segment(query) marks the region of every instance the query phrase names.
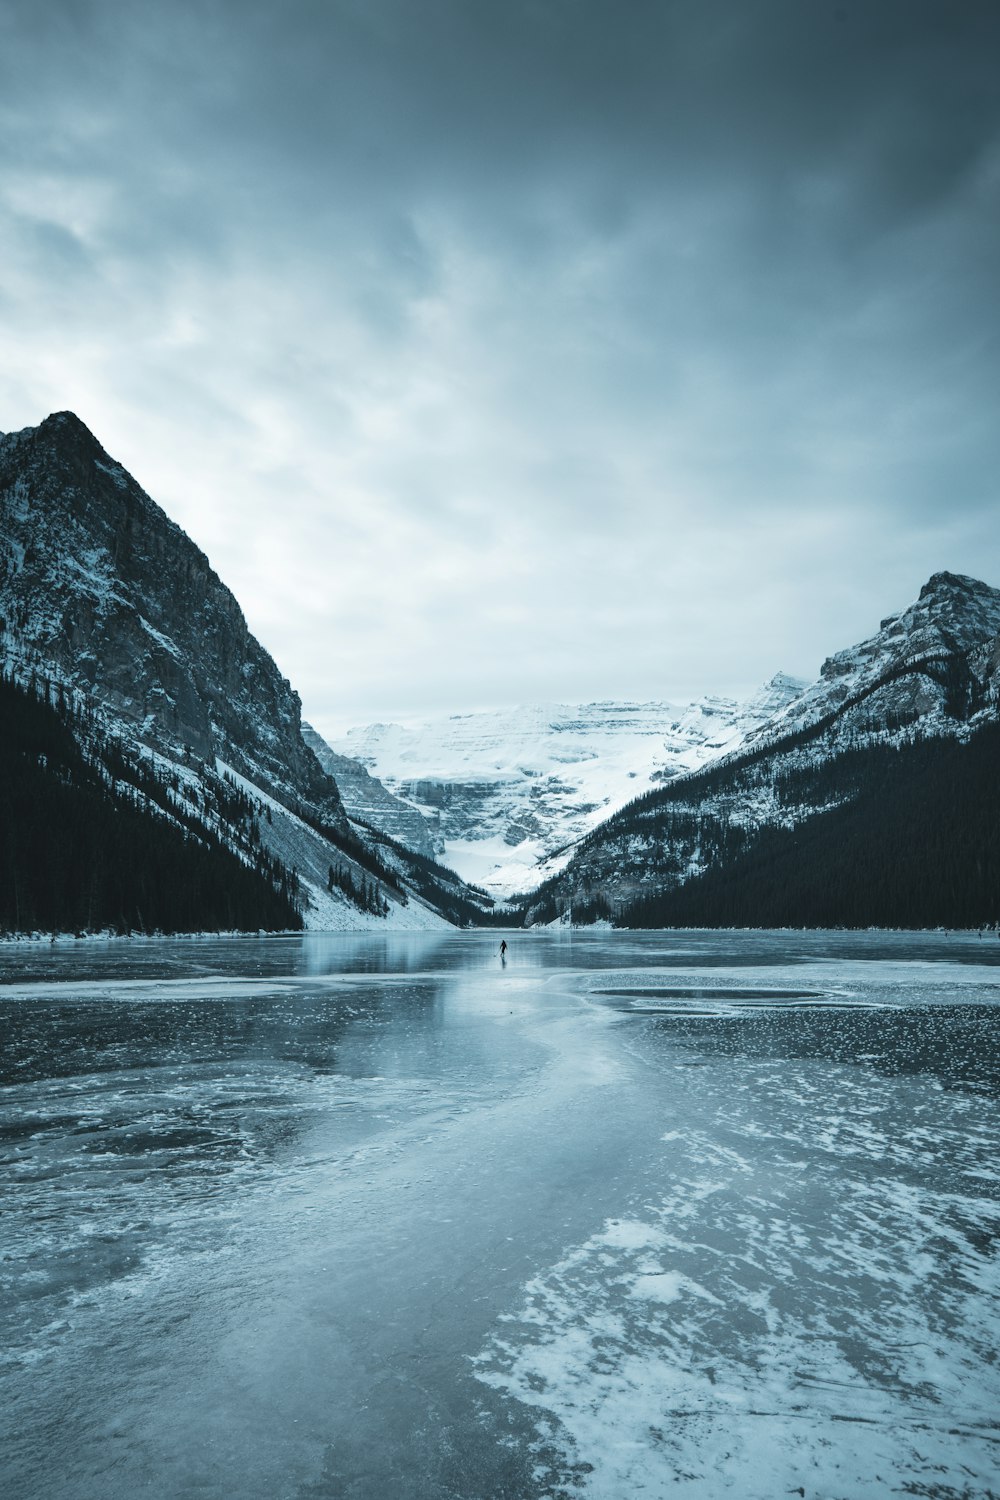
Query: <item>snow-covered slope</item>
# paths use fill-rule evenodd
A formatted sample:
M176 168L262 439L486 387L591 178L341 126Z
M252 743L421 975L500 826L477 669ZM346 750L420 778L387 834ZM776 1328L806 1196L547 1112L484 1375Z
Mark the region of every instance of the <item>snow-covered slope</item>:
M877 633L857 646L838 652L824 664L820 677L709 765L685 774L614 817L582 841L568 863L541 871L554 879L528 912L541 921L572 907L575 912L603 904L614 912L635 901L645 901L745 856L760 830L801 828L823 813L846 805L865 791L862 753L875 747L902 747L944 739L966 740L997 721L1000 692L1000 591L969 577L944 572L933 575L912 606L883 621ZM891 759L886 797L891 796Z
M878 632L869 638L826 659L817 680L747 736L749 743L763 743L809 727L828 717L841 738L846 736L898 734L915 726L920 734L952 733L966 717L982 675L976 663L1000 634L1000 591L974 578L943 571L930 577L911 606L882 620Z
M385 833L406 847L425 857L433 858L436 852L429 824L417 809L392 794L358 761L335 752L309 724L302 723L303 739L313 751L325 771L335 779L348 817L363 828L375 828Z
M97 740L118 740L129 755L139 754L194 817L219 804L222 768L252 799L253 834L221 821L215 831L241 859L258 843L299 877L308 926L384 926L387 918L407 927L443 925L435 906L437 875L421 867L406 870L404 854L359 837L346 816L337 786L303 738L299 698L262 645L251 635L238 603L194 543L103 448L76 415L63 411L28 429L0 437L0 664L24 686L41 683L87 713L88 752L100 759Z
M730 751L752 730L771 719L803 690L804 684L780 674L746 703L714 697L692 704L605 702L571 706L529 706L506 711L472 713L415 724L376 724L352 730L331 748L362 763L394 794L419 811L430 825L443 860L466 878L501 896L536 884L538 861L558 861L560 852L639 794Z

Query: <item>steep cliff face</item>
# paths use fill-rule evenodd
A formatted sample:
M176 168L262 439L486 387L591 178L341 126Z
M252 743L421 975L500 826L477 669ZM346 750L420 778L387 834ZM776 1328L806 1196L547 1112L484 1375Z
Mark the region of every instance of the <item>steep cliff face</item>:
M6 629L8 653L37 661L88 692L152 748L209 761L217 757L282 796L314 800L346 827L337 791L302 738L299 698L251 633L236 600L214 572L204 554L101 446L78 417L65 411L49 417L37 427L0 438L0 609Z
M436 852L428 822L415 808L393 795L358 761L336 753L310 725L303 723L302 732L306 743L313 751L324 770L336 781L346 813L353 821L379 830L406 847L427 858L433 858Z
M934 574L911 607L883 621L876 635L827 659L818 679L749 734L734 750L704 769L686 774L624 809L578 844L565 870L555 872L529 907L529 919L544 920L565 911L615 913L729 868L742 870L745 880L758 879L753 859L774 857L770 833L821 828L816 821L867 796L877 778L884 803L892 801L895 771L909 778L907 785L941 785L947 778L908 750L940 741L966 742L996 725L1000 695L1000 592L977 580L949 573ZM961 774L962 758L940 760ZM982 763L981 742L969 765ZM906 828L902 815L893 827Z

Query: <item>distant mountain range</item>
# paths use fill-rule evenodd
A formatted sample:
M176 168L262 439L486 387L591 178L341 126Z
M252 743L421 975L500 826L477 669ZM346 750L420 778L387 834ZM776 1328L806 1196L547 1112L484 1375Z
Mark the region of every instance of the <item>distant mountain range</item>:
M389 790L425 817L445 862L500 898L540 890L520 904L529 920L549 920L570 910L577 921L595 913L663 921L682 911L678 888L700 881L683 897L683 921L694 920L695 896L739 855L741 870L774 831L802 827L824 810L857 802L864 779L860 750L952 738L964 744L996 718L1000 592L974 579L943 572L931 578L913 605L884 619L874 637L830 656L814 684L779 674L747 703L711 697L683 708L663 703L606 703L467 714L416 725L376 724L350 731L334 748L363 762ZM927 823L926 813L899 837L912 842ZM857 793L834 783L851 766ZM812 830L833 830L837 820L828 818ZM905 755L889 762L902 773ZM671 892L669 910L656 904Z
M6 912L28 910L18 893L26 847L41 871L47 862L37 839L50 839L50 864L76 859L81 882L99 858L98 830L110 826L107 798L160 833L170 827L191 850L221 849L266 885L282 889L307 925L425 927L478 918L489 908L455 876L349 817L337 786L304 738L298 696L248 629L238 604L201 552L71 412L62 412L32 428L0 437L0 659L8 686L8 725L21 724L19 741L8 734L4 749L22 771L32 744L62 747L55 770L47 748L33 755L33 777L41 797L61 778L79 789L74 805L92 807L90 835L82 823L72 839L55 823L30 822L36 844L26 843L30 811L23 799L7 805ZM48 718L36 724L17 694L40 695L77 744L79 763ZM135 926L125 894L107 909L90 902L89 923ZM138 925L162 926L151 880ZM230 925L259 925L253 901ZM80 926L79 912L67 910L66 924Z
M302 732L305 742L313 751L324 770L335 780L346 812L355 823L382 831L413 851L430 859L442 851L436 846L429 824L417 809L390 793L380 780L370 774L363 763L334 751L310 725L303 723Z
M525 890L568 860L571 846L639 793L720 757L767 723L807 686L780 673L747 702L709 696L693 704L604 702L575 705L528 706L505 711L462 714L414 725L375 724L353 730L330 747L332 753L361 762L380 782L419 815L433 836L435 851L458 872L499 897Z
M829 657L814 684L778 675L746 703L710 697L688 706L610 702L461 715L413 726L373 724L330 746L301 720L301 705L204 555L71 413L0 438L0 931L432 926L603 919L631 925L966 925L1000 920L1000 591L961 574L935 573L912 606L887 618L869 640Z

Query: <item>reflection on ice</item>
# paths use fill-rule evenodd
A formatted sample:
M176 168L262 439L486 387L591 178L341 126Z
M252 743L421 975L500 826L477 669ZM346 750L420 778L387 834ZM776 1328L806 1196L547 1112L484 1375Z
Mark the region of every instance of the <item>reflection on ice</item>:
M631 1495L873 1497L896 1492L948 1500L1000 1491L997 1150L999 948L959 936L884 934L559 934L512 934L506 968L491 933L36 945L0 951L0 1395L0 1492L54 1500L134 1500L134 1496L322 1500L530 1500Z

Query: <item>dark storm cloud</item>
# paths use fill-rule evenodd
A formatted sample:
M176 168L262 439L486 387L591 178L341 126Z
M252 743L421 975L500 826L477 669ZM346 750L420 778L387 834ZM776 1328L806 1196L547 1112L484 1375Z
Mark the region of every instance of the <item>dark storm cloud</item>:
M531 183L552 188L563 176L576 213L593 233L627 220L630 201L671 185L690 188L712 179L752 189L761 252L776 238L830 232L845 250L933 209L961 187L996 136L1000 104L995 83L997 9L987 4L706 4L503 4L436 3L176 5L164 8L57 3L8 6L4 30L7 107L25 107L23 151L49 131L49 159L133 164L167 222L183 206L185 178L196 202L220 191L260 218L293 205L319 223L364 206L463 190L468 215L507 216L511 194L531 215ZM206 174L205 165L229 168L221 181ZM203 228L224 229L215 214Z
M994 4L735 0L714 4L358 0L354 3L49 4L0 8L0 115L5 256L0 301L11 347L2 403L8 428L72 403L210 552L318 717L532 698L664 694L746 684L780 666L808 671L947 564L1000 581L996 514L1000 159L999 10Z

